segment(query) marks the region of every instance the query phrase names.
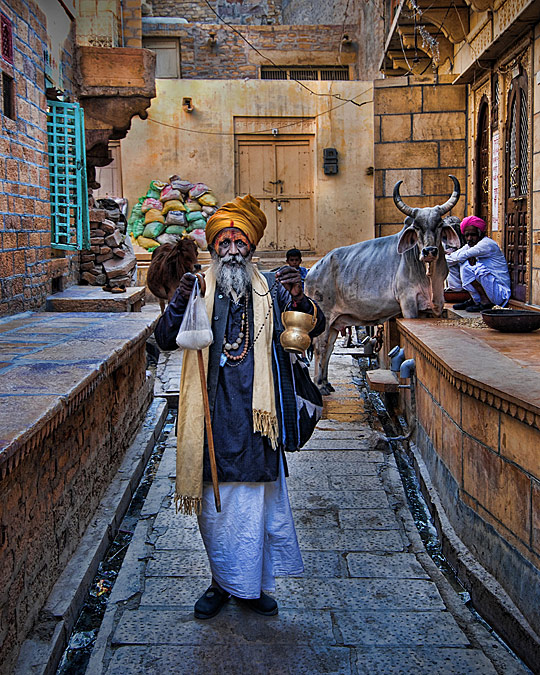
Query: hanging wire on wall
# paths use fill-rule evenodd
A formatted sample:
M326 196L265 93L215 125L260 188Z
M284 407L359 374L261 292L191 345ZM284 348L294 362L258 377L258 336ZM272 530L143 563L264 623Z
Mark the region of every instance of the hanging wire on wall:
M229 28L235 33L252 49L260 56L273 65L277 69L284 72L288 72L286 70L277 64L270 58L264 54L254 45L233 25L220 16L220 15L211 5L207 0L202 0L221 22ZM344 98L339 94L316 92L311 89L298 79L290 77L289 79L295 82L300 86L311 94L317 96L324 96L334 98L338 100L354 104L358 106L363 104L358 103L352 99L348 99Z

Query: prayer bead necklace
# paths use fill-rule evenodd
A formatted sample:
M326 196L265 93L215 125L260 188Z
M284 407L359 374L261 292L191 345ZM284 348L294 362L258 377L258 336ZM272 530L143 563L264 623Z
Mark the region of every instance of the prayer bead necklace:
M248 300L246 295L245 313L246 315L246 338L244 348L242 354L234 357L229 354L223 349L223 353L227 359L227 365L231 367L238 367L247 355L253 348L262 331L273 308L273 299L270 295L270 305L263 321L251 345L249 345L249 336L248 332L249 328L249 324L247 321L247 306ZM274 286L268 290L273 290Z
M240 361L245 357L248 351L249 339L249 323L247 319L248 309L248 297L246 293L244 304L244 311L242 312L240 330L235 341L228 340L224 336L223 345L223 353L229 361ZM238 349L242 343L244 339L244 346L242 352L237 355L230 354L230 351Z

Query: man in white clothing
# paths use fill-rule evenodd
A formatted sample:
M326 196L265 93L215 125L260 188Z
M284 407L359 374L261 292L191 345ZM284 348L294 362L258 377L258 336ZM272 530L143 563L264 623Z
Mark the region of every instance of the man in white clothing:
M449 267L449 277L452 290L467 290L472 298L464 302L453 305L454 309L463 309L471 313L489 309L495 305L505 306L510 298L511 293L508 267L505 257L497 243L486 235L486 223L480 218L476 216L468 216L461 223L460 228L465 238L466 244L456 251L446 254L446 260Z

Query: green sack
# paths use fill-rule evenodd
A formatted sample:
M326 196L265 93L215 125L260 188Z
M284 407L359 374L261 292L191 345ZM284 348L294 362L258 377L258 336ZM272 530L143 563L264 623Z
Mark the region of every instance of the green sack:
M157 221L149 223L145 226L143 233L143 237L156 240L158 236L164 232L165 228L165 224Z
M145 222L144 216L141 216L131 227L130 233L136 238L137 238L142 235L143 232L145 228Z
M186 215L186 219L188 223L191 223L197 221L201 221L205 223L207 221L206 220L202 214L202 213L198 211L193 211L195 212L188 212Z
M184 234L186 230L186 226L176 225L171 225L167 227L165 231L167 234L182 235Z

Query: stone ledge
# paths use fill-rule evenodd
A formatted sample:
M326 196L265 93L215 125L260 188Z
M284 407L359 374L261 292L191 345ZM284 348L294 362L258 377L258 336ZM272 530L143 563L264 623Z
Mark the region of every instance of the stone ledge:
M475 329L462 326L450 326L439 320L398 319L398 329L436 371L459 390L523 422L540 430L540 370L537 357L540 347L540 333L519 334L520 348L519 358L511 358L512 350L508 347L510 338L515 340L516 335L500 333L490 329Z
M127 287L124 293L113 294L95 286L72 286L64 291L47 297L46 309L49 312L138 312L144 304L145 287Z
M36 447L74 411L96 388L100 382L129 359L152 332L156 319L141 314L129 313L38 313L29 312L0 320L0 360L2 371L0 383L0 473L2 479L15 468L23 457Z

